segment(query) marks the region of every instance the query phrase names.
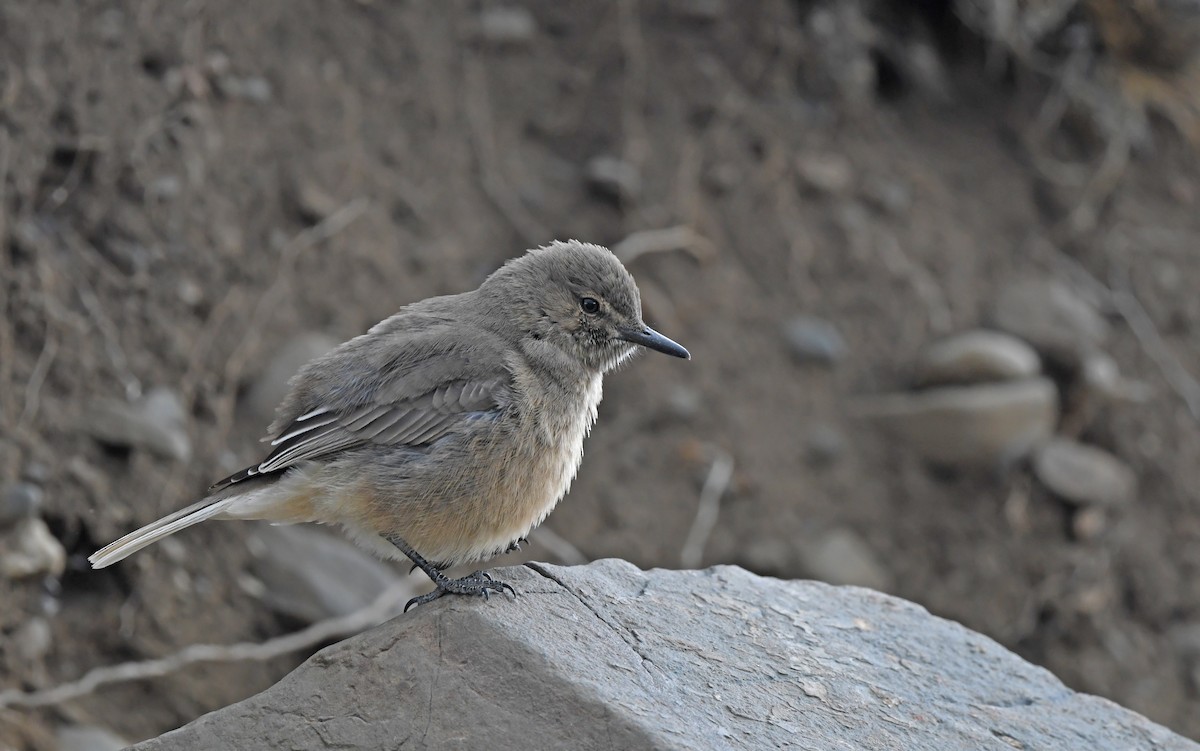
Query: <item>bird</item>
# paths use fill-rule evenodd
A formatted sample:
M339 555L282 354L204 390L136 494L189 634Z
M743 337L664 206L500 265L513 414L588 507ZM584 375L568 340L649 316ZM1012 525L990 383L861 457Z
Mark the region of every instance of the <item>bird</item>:
M210 519L336 524L352 539L381 558L410 561L433 581L435 589L406 603L405 610L449 594L477 596L516 591L483 570L453 580L443 572L450 567L483 561L517 548L568 492L582 459L584 441L596 420L604 376L643 348L690 360L689 350L644 324L638 285L616 255L602 246L572 240L552 242L506 261L474 290L417 301L303 367L292 379L267 435L271 447L264 459L213 484L204 499L121 537L88 558L94 569L105 568L170 535Z

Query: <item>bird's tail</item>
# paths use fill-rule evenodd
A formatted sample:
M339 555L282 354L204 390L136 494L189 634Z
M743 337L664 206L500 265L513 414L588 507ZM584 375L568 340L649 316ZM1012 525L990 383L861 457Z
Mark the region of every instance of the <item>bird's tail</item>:
M227 498L209 497L151 523L120 538L91 555L88 559L94 569L104 568L120 561L132 554L174 533L209 519L220 516L237 497Z

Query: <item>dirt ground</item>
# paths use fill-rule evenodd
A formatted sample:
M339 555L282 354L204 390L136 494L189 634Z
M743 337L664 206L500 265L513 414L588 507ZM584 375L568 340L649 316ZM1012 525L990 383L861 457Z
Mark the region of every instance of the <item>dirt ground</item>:
M558 237L613 244L641 230L686 226L702 240L630 261L645 297L647 321L691 349L692 363L646 356L612 376L578 481L547 525L591 558L624 557L643 567L677 567L713 457L725 452L736 467L702 563L737 562L771 576L806 576L797 551L835 527L853 530L889 572L892 592L987 634L1080 689L1109 697L1196 739L1200 732L1200 430L1140 336L1115 315L1107 350L1125 374L1151 385L1148 401L1104 410L1082 432L1136 470L1140 493L1093 534L1080 535L1070 512L1018 465L1003 471L940 472L851 415L859 396L904 386L918 349L938 334L975 327L1003 282L1035 275L1070 280L1080 267L1104 283L1125 273L1165 346L1192 373L1200 373L1200 175L1193 149L1165 123L1154 123L1152 148L1139 149L1090 230L1064 233L1062 219L1079 195L1048 180L1026 138L1050 94L1036 80L989 70L982 47L940 14L905 16L914 36L935 46L943 79L932 87L878 54L863 73L840 42L817 43L810 2L526 2L533 28L486 22L480 4L307 0L255 3L8 2L0 6L0 417L0 481L31 480L44 490L43 518L69 555L65 575L0 581L0 688L47 688L101 665L168 654L188 644L261 640L296 627L237 584L248 560L243 525L207 524L179 536L180 549L151 549L118 566L92 573L84 560L97 546L192 500L213 480L253 459L263 426L245 419L244 395L262 360L305 330L349 338L409 301L472 287L508 256ZM96 723L137 741L267 687L305 656L260 663L200 665L161 679L123 684L48 710L0 712L0 747L51 748L48 732L61 721ZM186 463L103 447L78 428L95 399L132 397L159 385L183 398L193 450ZM795 363L780 328L799 313L833 322L847 342L847 355L831 367ZM1064 126L1044 146L1063 166L1090 175L1104 140ZM603 155L623 160L640 178L618 190L588 183L588 161ZM846 159L849 175L817 190L799 178L805 164L831 153ZM32 658L12 638L34 616L50 623L51 645ZM825 462L810 458L813 433L838 438Z

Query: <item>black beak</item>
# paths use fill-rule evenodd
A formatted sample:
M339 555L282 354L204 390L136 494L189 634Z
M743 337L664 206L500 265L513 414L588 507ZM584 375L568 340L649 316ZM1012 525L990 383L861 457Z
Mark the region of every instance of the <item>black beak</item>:
M690 360L690 353L682 346L647 326L643 325L639 328L622 329L618 333L618 337L623 340L649 348L672 356Z

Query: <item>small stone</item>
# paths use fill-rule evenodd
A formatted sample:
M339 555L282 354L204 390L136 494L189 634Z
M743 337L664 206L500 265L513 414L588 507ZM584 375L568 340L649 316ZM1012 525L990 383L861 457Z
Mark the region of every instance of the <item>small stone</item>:
M1119 371L1118 365L1112 357L1103 352L1092 352L1086 356L1082 366L1082 382L1088 392L1098 397L1103 401L1111 402L1144 403L1152 396L1152 388L1143 381L1124 378Z
M956 387L946 386L915 393L888 394L863 400L856 407L856 416L869 420L897 440L900 445L915 451L925 459L937 464L984 468L996 468L1019 459L1051 436L1058 420L1059 408L1057 389L1051 380L1041 377L1007 382Z
M924 350L917 362L915 377L917 384L923 386L978 383L982 382L1012 380L1036 376L1041 370L1040 360L1035 350L1023 341L1004 333L982 330L974 330L939 340Z
M0 578L17 579L40 575L60 576L66 566L66 551L39 517L27 517L0 534Z
M589 186L596 194L608 199L623 202L634 200L641 192L641 176L636 167L626 161L610 156L600 156L592 159L587 163L585 174Z
M806 575L831 584L860 586L885 591L892 586L892 577L879 561L874 552L858 534L848 528L838 528L809 544L800 546L801 565Z
M305 365L336 348L340 342L327 335L315 332L297 334L272 356L267 366L254 380L247 394L246 401L250 415L258 424L265 426L273 421L276 407L282 402L287 393L289 380Z
M784 339L793 358L798 362L832 365L846 357L848 349L845 341L834 325L822 319L811 316L803 315L790 319L783 328Z
M99 401L89 410L83 427L88 433L101 442L114 446L147 450L165 458L186 461L191 456L191 445L187 430L186 412L177 393L165 387L158 387L134 404L113 400Z
M339 202L316 181L298 178L289 185L287 198L302 221L311 224L315 224L332 214L339 208Z
M719 20L724 12L724 0L682 0L678 7L678 14L688 20L703 23L709 23Z
M1036 476L1047 488L1068 502L1081 505L1116 506L1124 505L1133 499L1137 490L1137 478L1133 471L1122 461L1108 452L1096 447L1085 445L1062 437L1049 441L1036 452L1033 459L1033 466Z
M223 94L232 99L239 99L259 104L265 104L271 102L273 95L273 88L268 80L260 76L251 76L241 77L229 75L218 78L218 87Z
M725 194L736 188L742 182L742 173L736 164L729 162L719 162L703 173L702 179L706 188L713 193L719 195Z
M834 464L844 455L846 448L846 442L844 436L834 427L824 424L817 424L809 427L804 434L804 440L805 458L810 466L823 467Z
M96 20L95 29L101 41L108 45L116 45L120 43L126 32L127 23L125 13L117 8L110 8L101 13Z
M49 651L53 644L53 636L51 626L45 618L36 616L31 618L15 630L9 638L15 653L27 663L36 663L42 660Z
M102 727L91 725L66 725L58 728L56 732L58 751L120 751L131 746L130 742L119 737Z
M536 21L530 11L522 7L488 6L480 13L480 36L490 44L519 46L529 43L535 38L537 30Z
M1099 348L1108 335L1109 325L1098 310L1068 287L1054 280L1035 278L1012 283L1001 291L991 310L990 319L995 327L1022 339L1044 354L1068 365L1077 365L1091 352Z
M796 168L802 184L811 191L826 195L844 195L851 189L854 179L854 172L849 160L840 154L823 152L810 152L801 154L796 157Z
M1086 507L1077 511L1071 519L1072 529L1075 539L1085 542L1094 540L1104 533L1108 525L1107 512L1101 507Z
M265 585L263 602L276 611L307 622L315 622L326 618L346 615L368 605L399 577L397 571L348 542L318 529L300 526L263 526L257 529L251 551L255 558L252 568L255 576Z
M24 518L37 516L42 503L43 493L42 488L35 484L27 482L18 482L7 487L0 496L0 527L8 526Z
M194 280L185 278L180 281L177 286L176 293L182 303L190 308L194 308L198 307L204 298L203 288Z
M900 181L878 177L873 177L868 179L863 187L862 196L866 203L881 212L896 217L900 217L907 214L912 205L912 197L910 188Z
M182 192L183 184L179 177L172 175L164 175L152 181L147 188L147 195L149 198L161 201L167 201L176 197Z
M695 417L700 411L703 405L703 396L698 390L687 386L678 386L672 389L667 399L667 405L672 415L680 419L686 420Z
M747 546L743 552L744 566L749 570L761 575L786 577L792 569L795 553L792 544L784 540L776 538L759 538Z

